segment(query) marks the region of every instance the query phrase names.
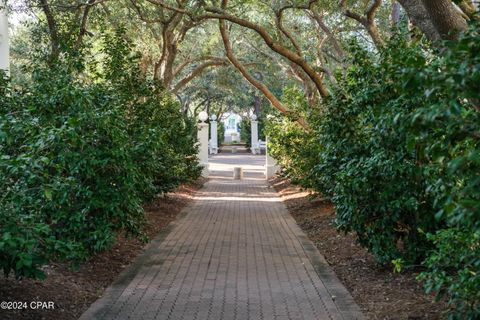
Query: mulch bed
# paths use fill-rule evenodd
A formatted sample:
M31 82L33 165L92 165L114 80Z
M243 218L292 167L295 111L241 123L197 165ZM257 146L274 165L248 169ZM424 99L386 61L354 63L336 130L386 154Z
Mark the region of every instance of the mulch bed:
M135 239L119 236L116 245L109 250L96 255L86 262L82 264L78 270L74 271L66 263L55 263L45 266L44 270L47 274L47 279L42 281L37 280L25 279L18 281L11 278L7 279L0 275L0 301L17 301L30 303L34 301L47 302L51 300L54 304L54 310L33 310L29 307L24 310L0 310L0 319L20 320L25 319L66 320L76 319L96 300L101 296L103 292L114 280L125 267L130 264L146 245ZM202 186L205 180L198 180L197 182L180 186L176 191L159 198L145 207L147 220L146 233L150 239L154 238L158 233L174 220L184 207L192 201L194 193Z
M391 269L380 266L375 262L373 256L358 245L354 234L347 234L339 233L331 223L335 213L334 205L309 191L290 184L288 180L281 178L275 178L269 181L281 195L292 215L296 220L298 224L315 244L320 252L324 256L339 278L349 291L368 319L407 319L412 320L445 318L444 311L448 308L444 302L433 302L433 297L425 294L421 285L415 278L418 273L417 269L399 274L395 273Z

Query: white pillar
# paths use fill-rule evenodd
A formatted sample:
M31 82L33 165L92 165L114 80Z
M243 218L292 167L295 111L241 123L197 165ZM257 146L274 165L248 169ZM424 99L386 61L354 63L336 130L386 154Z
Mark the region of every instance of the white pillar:
M0 0L0 6L3 8L0 8L0 69L7 70L7 74L10 68L9 55L9 39L8 18L7 14L6 1Z
M208 138L209 124L204 122L208 119L208 115L204 112L199 113L199 118L202 122L198 124L197 138L198 140L198 156L200 164L202 168L202 176L207 178L209 174L208 159Z
M257 146L259 141L258 140L258 121L256 120L252 117L251 124L251 150L253 154L256 154L256 150L255 146Z
M279 169L279 167L277 164L276 160L270 156L268 149L268 137L266 137L266 169L265 171L266 179L268 179L274 176L276 176L275 175Z
M217 123L216 119L217 119L215 115L214 114L211 118L210 125L210 135L211 137L210 141L211 143L212 153L217 154L218 152L218 142L217 127Z

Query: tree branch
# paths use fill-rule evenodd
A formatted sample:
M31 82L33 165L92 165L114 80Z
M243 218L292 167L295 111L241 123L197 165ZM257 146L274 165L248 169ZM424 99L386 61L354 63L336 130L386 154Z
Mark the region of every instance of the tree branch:
M228 33L226 29L224 20L220 19L219 22L219 26L227 56L231 63L235 66L248 82L249 82L260 91L261 91L274 107L282 113L287 114L292 112L278 100L266 86L262 83L254 79L249 73L246 69L236 58L233 53L232 48L230 42ZM306 129L308 129L308 125L304 119L298 119L297 121L300 125Z
M197 67L184 78L177 83L172 90L173 94L177 92L192 80L199 75L205 70L208 68L218 66L223 66L228 65L228 62L223 59L216 59L218 60L209 61L202 64Z
M283 14L285 10L294 8L297 9L307 9L311 7L314 3L318 1L319 0L310 0L308 4L304 6L294 7L296 6L291 5L285 6L279 9L276 13L276 23L278 28L290 41L296 50L297 54L303 57L301 47L295 39L295 37L284 27L283 22Z
M52 51L51 54L51 59L56 60L60 53L60 47L58 30L55 18L47 0L39 0L40 7L41 7L46 17L49 31Z
M174 77L175 77L181 73L185 68L187 66L192 63L197 62L205 61L207 60L222 59L217 57L211 56L200 56L202 57L197 57L189 59L187 59L183 62L175 69L174 73Z
M198 16L182 8L176 8L170 5L165 4L162 0L146 0L159 5L167 9L186 14L193 20L203 20L210 19L227 20L233 23L252 30L256 32L260 35L268 47L269 47L274 51L301 67L314 83L321 96L325 98L329 96L329 92L323 81L323 77L298 54L281 45L274 40L267 30L259 25L247 20L226 13L223 8L211 7L206 7L205 10L209 13ZM321 69L321 72L326 71Z
M473 0L462 0L458 5L459 7L463 12L469 19L473 19L478 10L476 8L472 1Z
M108 0L88 0L86 4L85 5L85 9L84 9L80 27L80 29L76 42L76 47L79 47L83 41L84 36L88 33L87 32L86 26L88 21L88 17L92 7L96 5L104 2Z
M165 23L165 20L162 18L154 19L150 19L146 17L139 6L137 5L136 0L130 0L130 2L137 13L140 19L141 20L148 23Z
M344 15L355 20L365 27L370 36L377 47L381 47L384 46L384 42L381 36L376 23L375 24L375 19L376 13L378 9L381 5L381 0L373 0L367 8L365 12L365 17L347 8L346 0L340 0L340 6L343 10Z
M315 10L311 10L310 12L310 16L317 24L320 29L326 34L329 41L332 45L336 52L339 57L339 60L343 60L345 57L345 53L340 43L338 42L333 33L327 26L324 22L322 17Z
M159 5L164 8L172 11L184 14L191 15L187 10L183 9L173 6L167 4L162 1L158 0L146 0L149 2L153 4Z
M372 2L366 11L366 14L367 20L369 23L373 23L377 11L381 4L381 0L373 0Z

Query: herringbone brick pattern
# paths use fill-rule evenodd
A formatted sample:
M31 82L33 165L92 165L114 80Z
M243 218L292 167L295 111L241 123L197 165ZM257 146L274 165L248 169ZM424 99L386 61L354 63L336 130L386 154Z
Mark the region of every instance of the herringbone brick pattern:
M253 166L249 167L251 179L231 180L228 165L242 164L248 160L258 161L264 157L252 158L248 156L234 155L215 158L218 171L212 170L216 175L203 188L192 205L186 208L183 217L175 223L172 230L164 239L153 242L145 253L116 284L107 290L103 298L98 301L83 315L82 319L289 319L361 319L361 314L351 298L327 266L325 261L307 240L290 215L276 193L261 177L261 173ZM261 167L262 162L255 164Z

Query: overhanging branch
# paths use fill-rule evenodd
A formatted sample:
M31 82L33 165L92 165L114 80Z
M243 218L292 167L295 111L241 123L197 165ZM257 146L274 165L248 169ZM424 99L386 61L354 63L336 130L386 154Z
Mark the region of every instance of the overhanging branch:
M301 67L314 83L320 95L324 98L329 97L329 92L323 81L323 77L311 66L306 62L304 58L297 53L292 51L275 41L266 29L255 23L229 14L224 11L225 5L220 8L208 6L204 8L207 14L197 15L183 8L180 8L169 5L160 0L146 0L152 3L156 4L173 11L188 15L193 20L202 20L211 19L226 20L254 31L261 36L265 43L269 47L274 51ZM320 72L324 72L327 70L320 69Z
M226 29L224 20L220 19L219 22L219 26L227 56L230 61L239 71L244 77L250 83L264 94L264 95L277 110L284 114L288 114L292 112L278 100L266 86L262 83L253 78L253 77L240 62L234 55L230 42L228 33ZM301 118L296 121L304 128L309 129L308 125L304 119Z
M223 66L228 65L228 61L224 60L226 59L217 58L216 60L209 61L202 64L197 67L184 78L177 83L172 90L173 93L176 93L192 80L199 75L205 70L210 67Z

